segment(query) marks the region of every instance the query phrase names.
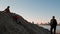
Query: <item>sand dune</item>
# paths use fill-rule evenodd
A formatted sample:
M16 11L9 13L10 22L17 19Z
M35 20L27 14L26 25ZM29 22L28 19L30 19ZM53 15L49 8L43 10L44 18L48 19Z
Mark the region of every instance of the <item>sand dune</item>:
M17 14L13 13L5 13L2 11L0 11L0 34L50 34L50 31L44 28L37 25L31 23L27 21L21 16ZM19 18L17 20L13 19L13 16L19 16Z

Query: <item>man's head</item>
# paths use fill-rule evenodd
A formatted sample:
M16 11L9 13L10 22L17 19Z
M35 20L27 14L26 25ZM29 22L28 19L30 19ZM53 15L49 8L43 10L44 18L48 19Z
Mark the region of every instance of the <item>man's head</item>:
M6 7L9 8L10 8L10 6Z
M52 19L55 19L55 16L52 16Z

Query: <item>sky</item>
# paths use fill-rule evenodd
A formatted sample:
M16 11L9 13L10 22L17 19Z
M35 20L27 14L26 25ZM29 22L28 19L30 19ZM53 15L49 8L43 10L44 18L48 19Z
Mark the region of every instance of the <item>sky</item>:
M14 13L16 13L20 15L25 19L30 22L40 23L39 24L42 22L43 23L50 22L50 18L51 20L52 16L55 16L57 20L58 24L60 21L60 14L59 16L60 12L60 0L0 0L0 11L2 11L8 6L10 6L10 11Z

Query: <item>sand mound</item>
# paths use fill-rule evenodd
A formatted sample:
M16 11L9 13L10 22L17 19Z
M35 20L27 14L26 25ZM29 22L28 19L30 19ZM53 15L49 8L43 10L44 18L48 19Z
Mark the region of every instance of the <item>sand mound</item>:
M40 27L37 25L30 23L27 21L21 16L17 14L13 13L5 13L2 11L0 11L0 34L51 34L49 33L51 32L46 29L42 27ZM18 16L20 17L16 20L12 17L14 16Z

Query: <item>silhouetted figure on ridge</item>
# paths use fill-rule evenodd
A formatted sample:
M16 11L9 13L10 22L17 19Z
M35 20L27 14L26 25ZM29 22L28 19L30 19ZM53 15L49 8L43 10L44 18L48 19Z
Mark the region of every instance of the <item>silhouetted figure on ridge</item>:
M50 21L51 29L49 30L51 30L51 34L52 34L53 31L54 33L55 34L56 34L56 32L57 20L56 21L55 17L54 15ZM53 30L54 28L54 31Z
M9 13L10 13L10 8L9 10L10 6L8 6L4 11L4 12Z

